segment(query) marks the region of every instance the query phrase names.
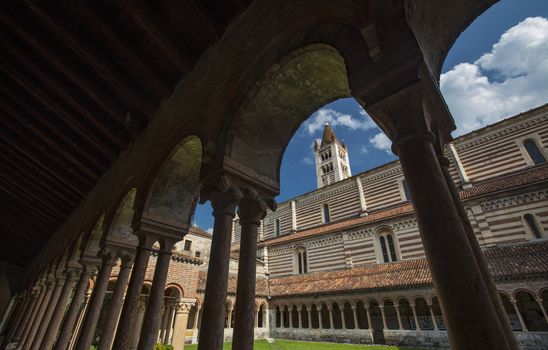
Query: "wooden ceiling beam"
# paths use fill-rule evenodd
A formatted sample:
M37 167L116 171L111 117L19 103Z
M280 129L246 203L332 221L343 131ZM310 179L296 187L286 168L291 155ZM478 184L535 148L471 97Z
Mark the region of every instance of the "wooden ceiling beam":
M5 62L0 67L0 69L25 90L33 96L34 100L38 101L46 108L50 110L59 117L62 117L64 122L84 139L96 148L98 152L99 152L111 162L118 157L116 153L103 144L94 139L89 133L89 130L78 121L76 117L65 109L65 107L60 105L55 98L51 96L51 92L45 90L21 74L19 70ZM79 114L79 111L74 112Z
M71 190L81 198L85 196L86 191L78 187L77 184L73 183L62 177L57 173L50 166L46 165L42 162L38 162L26 152L25 148L15 147L11 144L3 144L0 142L0 147L3 151L0 157L9 157L18 161L16 162L27 164L27 167L33 168L33 171L41 172L46 177L54 179L60 186Z
M40 137L34 138L28 138L29 135L23 131L19 123L10 120L6 117L7 113L6 111L0 110L0 120L5 127L20 138L19 143L26 142L32 145L34 149L42 150L42 152L48 159L55 159L62 162L62 159L69 161L72 165L77 167L77 170L82 174L74 174L81 177L84 173L92 183L96 182L99 178L100 174L90 169L86 163L80 159L78 159L68 152L58 148L56 144L49 138L44 138ZM67 169L70 169L67 164L59 164ZM56 151L56 154L51 154L51 151Z
M39 149L37 150L32 144L29 148L28 144L23 144L14 139L12 134L6 132L4 128L0 128L0 138L2 139L12 147L29 158L34 162L39 164L46 169L52 169L51 172L60 179L68 186L72 186L72 181L81 181L88 188L93 187L94 182L85 178L80 174L76 173L74 169L67 166L54 157L52 158L48 157L47 151ZM67 174L73 177L71 181L59 175L60 174Z
M82 200L82 195L70 190L58 182L50 175L45 174L39 167L31 165L29 162L20 158L14 161L9 155L8 152L0 152L0 160L5 166L5 168L13 169L18 174L28 174L35 182L40 183L44 186L65 196L70 199L70 202L78 203Z
M16 14L9 14L4 11L0 11L0 20L7 25L11 31L17 35L19 39L25 42L36 51L39 55L45 59L68 79L81 89L93 100L112 116L117 122L122 127L126 126L125 115L127 111L121 107L120 103L114 99L114 95L103 87L98 85L96 77L83 74L81 67L79 67L66 55L61 59L58 57L62 56L57 49L57 54L52 53L52 44L48 45L45 41L36 39L40 36L35 30Z
M50 67L46 67L36 58L29 60L28 55L23 53L18 49L13 47L12 44L4 40L0 40L1 46L18 62L24 65L26 69L40 79L45 85L59 96L66 102L76 111L82 114L90 123L95 128L103 134L109 141L120 149L124 149L127 145L121 140L119 135L117 135L105 125L106 124L97 118L99 111L97 107L92 106L77 95L72 87L67 86L50 75L52 71ZM114 154L111 150L109 153ZM74 124L78 124L76 121Z
M170 30L165 28L163 24L157 20L158 16L149 9L146 2L137 2L129 0L119 0L118 3L121 8L144 33L151 38L153 43L158 47L179 72L186 75L192 70L196 62L196 58L190 57L181 49L182 44L170 34Z
M39 218L44 224L40 226L49 228L53 227L57 227L61 225L56 218L47 216L45 212L35 207L29 207L28 203L21 199L19 195L4 191L0 191L3 193L3 197L7 197L11 204L12 205L17 207L21 209L20 211L27 213L30 217Z
M14 210L10 208L5 208L7 209L2 212L3 220L0 216L0 220L6 222L15 227L21 231L21 236L25 239L30 240L34 240L37 235L30 232L35 232L36 228L43 227L45 228L50 226L50 224L46 223L31 215L34 222L29 225L29 219L27 215L24 215L19 211ZM27 214L26 210L24 213Z
M189 1L189 3L202 18L207 25L209 32L214 36L214 40L217 41L220 39L224 31L222 27L219 22L207 7L204 2L200 0L196 1L192 0L194 1Z
M63 145L53 140L51 136L55 136L64 142L68 146L72 148L76 153L84 158L88 162L92 164L102 172L105 172L107 168L105 164L101 163L98 159L90 154L89 151L82 147L79 143L75 142L52 123L47 116L42 116L32 111L29 104L23 104L19 103L17 108L11 106L4 100L0 100L0 108L4 110L12 119L16 119L23 127L42 139L47 140L46 142L53 148L62 154L67 152ZM9 92L4 91L6 97L19 99L18 96L15 96ZM32 118L27 117L17 109L22 109L28 115L32 115ZM42 123L45 124L46 132L42 131L38 126L44 126Z
M131 86L118 70L112 66L105 57L101 54L99 49L91 45L90 41L78 34L80 31L78 30L66 20L61 19L58 12L52 7L50 3L44 4L41 6L37 3L30 0L23 0L26 6L46 28L56 35L62 40L88 65L93 68L102 79L111 83L110 85L116 89L117 93L124 97L126 101L131 102L131 106L137 109L146 111L150 116L154 116L157 105L144 95L138 93L139 89L134 86Z

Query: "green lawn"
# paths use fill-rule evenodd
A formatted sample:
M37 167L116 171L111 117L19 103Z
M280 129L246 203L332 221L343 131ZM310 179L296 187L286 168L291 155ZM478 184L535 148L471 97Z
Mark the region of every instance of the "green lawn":
M419 350L413 348L393 346L378 346L362 345L340 344L329 343L307 342L280 340L276 340L275 343L269 343L265 340L255 341L254 350L396 350L400 349L405 350ZM185 350L197 350L197 345L185 345ZM226 342L222 350L231 350L231 344Z

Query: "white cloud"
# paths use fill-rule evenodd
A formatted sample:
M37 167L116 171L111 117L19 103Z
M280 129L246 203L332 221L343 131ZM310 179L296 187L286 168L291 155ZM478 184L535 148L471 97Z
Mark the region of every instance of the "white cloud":
M490 52L483 55L473 63L462 63L455 66L449 71L440 77L440 88L456 121L458 134L468 132L548 102L548 19L539 17L531 17L506 31L492 48Z
M369 116L365 113L360 112L358 117L354 117L353 115L341 113L332 109L320 109L309 119L305 123L305 127L308 133L311 135L323 129L326 122L333 126L342 126L354 130L368 130L376 127L376 125Z
M373 137L369 138L369 142L377 149L386 151L387 153L391 153L391 147L392 143L390 139L382 132L380 132L373 136Z
M210 234L214 233L213 232L213 228L211 226L209 229L208 227L205 231Z
M301 162L307 165L312 165L314 162L313 158L311 156L307 156L302 159L301 158Z
M362 145L359 151L360 151L361 154L368 154L369 152L369 150L367 146L363 145Z

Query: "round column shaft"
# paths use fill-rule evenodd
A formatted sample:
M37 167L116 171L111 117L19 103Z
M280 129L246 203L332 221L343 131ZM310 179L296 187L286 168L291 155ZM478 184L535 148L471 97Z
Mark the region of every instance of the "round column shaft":
M46 348L42 346L42 341L49 325L54 312L58 306L59 299L63 288L66 282L66 276L61 276L63 277L58 277L53 292L42 319L39 327L30 348L32 350L37 350L41 348Z

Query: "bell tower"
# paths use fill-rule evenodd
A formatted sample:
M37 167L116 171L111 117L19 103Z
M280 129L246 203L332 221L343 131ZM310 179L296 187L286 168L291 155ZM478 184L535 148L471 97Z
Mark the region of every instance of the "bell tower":
M343 142L339 142L331 126L327 122L324 128L323 136L320 145L315 141L314 146L314 150L318 189L335 182L343 180L351 176L351 172L347 147Z

